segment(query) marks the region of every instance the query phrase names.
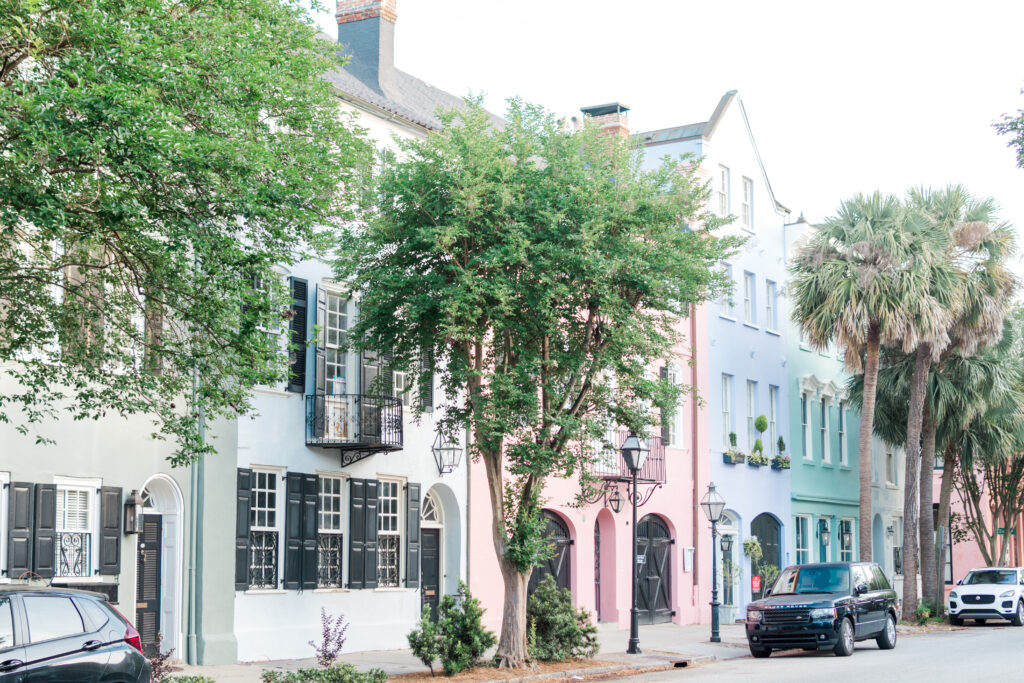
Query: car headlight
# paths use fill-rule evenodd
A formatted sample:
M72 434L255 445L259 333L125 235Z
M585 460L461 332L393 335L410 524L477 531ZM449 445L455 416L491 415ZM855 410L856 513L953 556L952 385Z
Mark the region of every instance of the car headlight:
M747 609L747 621L753 623L760 623L763 619L763 611L756 609Z
M836 618L836 608L816 608L809 611L811 620L832 619Z
M1015 590L1009 590L1005 591L999 595L1000 598L1004 598L1013 596L1015 592Z
M952 591L948 597L952 600L956 600L958 599L958 595L956 591Z

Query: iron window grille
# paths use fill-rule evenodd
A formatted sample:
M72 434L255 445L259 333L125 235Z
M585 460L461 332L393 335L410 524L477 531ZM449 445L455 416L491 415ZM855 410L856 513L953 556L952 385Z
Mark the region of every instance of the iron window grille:
M57 532L56 537L56 577L88 577L92 575L91 547L92 534L88 532Z
M340 588L342 584L342 567L343 535L336 533L318 533L318 542L317 586L321 588Z
M252 589L277 589L278 561L278 535L276 531L268 531L252 530L250 534L250 553L249 584Z
M377 582L379 587L399 587L400 557L399 553L400 543L400 513L399 506L400 500L399 483L394 481L380 481L380 487L378 521L378 553Z

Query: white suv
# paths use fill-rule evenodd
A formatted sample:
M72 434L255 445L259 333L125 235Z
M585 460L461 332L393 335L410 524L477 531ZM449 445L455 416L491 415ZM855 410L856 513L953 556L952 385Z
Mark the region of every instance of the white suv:
M964 579L957 582L957 586L949 595L949 620L952 625L961 625L965 619L970 618L980 624L989 619L1007 619L1015 626L1024 626L1024 570L1018 568L1000 567L988 567L971 570Z

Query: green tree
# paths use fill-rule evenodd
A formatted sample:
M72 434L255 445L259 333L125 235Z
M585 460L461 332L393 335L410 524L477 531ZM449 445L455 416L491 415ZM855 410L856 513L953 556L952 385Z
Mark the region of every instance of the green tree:
M326 227L348 216L367 150L355 128L338 110L337 99L320 75L340 64L333 47L319 38L299 0L92 0L5 0L0 9L0 331L0 358L15 387L0 394L0 420L15 422L19 429L67 410L74 419L143 413L154 416L157 435L177 440L180 463L209 450L198 438L196 415L234 415L246 410L251 386L283 381L287 295L272 266L305 257L325 245Z
M521 667L527 660L526 588L533 566L546 550L539 518L541 495L548 476L570 476L584 469L611 422L645 433L656 420L654 411L674 404L680 389L648 372L652 363L669 357L679 337L673 324L696 304L719 295L727 281L716 266L740 241L712 234L718 221L706 212L707 190L686 162L666 159L654 170L642 170L640 155L625 142L588 125L574 134L541 109L512 100L503 127L496 130L478 102L470 101L465 110L444 114L445 129L423 140L401 142L398 157L380 172L378 212L343 237L338 275L361 286L360 315L349 337L356 349L389 349L395 368L419 368L422 382L436 372L451 403L440 425L450 433L469 430L472 456L483 462L493 517L492 539L506 590L498 655L502 666Z
M876 194L858 195L842 203L836 215L815 230L798 250L791 265L794 322L800 326L811 344L821 349L834 342L845 350L845 365L851 372L864 374L864 388L859 443L860 520L871 520L871 445L881 344L905 343L907 352L917 347L915 322L928 319L935 313L927 307L927 277L915 259L914 230L907 230L907 211L895 196ZM872 557L871 524L861 523L860 557L866 560Z
M994 124L999 133L1010 137L1008 144L1016 153L1018 167L1024 168L1024 109L1018 109L1015 114L1005 114L1001 122ZM1024 94L1024 89L1022 89L1020 94Z

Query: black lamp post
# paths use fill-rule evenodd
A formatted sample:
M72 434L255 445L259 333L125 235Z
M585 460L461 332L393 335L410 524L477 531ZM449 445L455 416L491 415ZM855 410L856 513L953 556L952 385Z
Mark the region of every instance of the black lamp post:
M621 510L622 504L622 498L617 488L615 488L609 497L608 501L611 508L613 512L617 514Z
M712 526L712 542L711 546L712 562L712 599L711 603L712 611L712 625L711 642L720 642L719 623L719 608L717 576L717 562L715 548L717 544L717 523L721 519L725 506L725 500L717 493L714 483L710 483L708 491L702 499L700 505Z
M637 586L637 499L637 475L644 463L649 451L648 446L631 430L621 447L621 454L626 466L630 470L632 478L632 510L633 514L631 559L632 569L631 602L631 615L630 634L627 651L628 654L640 654L638 633Z

